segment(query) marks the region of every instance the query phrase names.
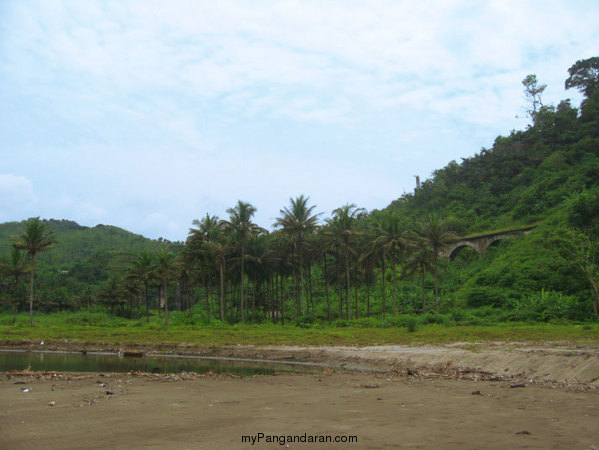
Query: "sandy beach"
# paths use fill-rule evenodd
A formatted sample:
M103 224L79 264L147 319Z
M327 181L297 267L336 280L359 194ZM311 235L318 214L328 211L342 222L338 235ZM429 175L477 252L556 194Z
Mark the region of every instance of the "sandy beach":
M197 375L4 373L0 382L0 448L6 449L179 448L351 448L370 449L399 448L492 449L523 448L588 449L599 448L599 395L592 384L534 383L465 371L464 379L455 379L462 373L455 369L453 378L433 368L374 372L360 371L347 372L327 369L315 374L236 377L227 375ZM281 353L289 353L290 349L280 349Z

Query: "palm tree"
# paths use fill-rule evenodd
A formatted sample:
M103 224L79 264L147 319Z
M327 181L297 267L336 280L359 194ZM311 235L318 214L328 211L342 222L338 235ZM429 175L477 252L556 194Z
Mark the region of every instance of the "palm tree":
M165 247L162 247L157 254L155 272L160 284L161 292L163 296L165 315L165 326L168 327L168 302L167 289L170 281L175 274L177 263L174 253L169 250Z
M0 275L4 277L9 277L14 279L13 294L14 309L13 324L16 320L17 304L16 299L20 278L31 271L31 269L27 264L23 254L17 247L11 247L10 258L0 261Z
M230 249L225 229L226 221L219 221L218 217L207 214L202 220L194 219L193 224L198 228L190 228L187 241L187 245L194 249L199 255L207 255L211 256L218 266L219 278L220 306L220 320L224 323L226 314L225 285L225 271L226 261Z
M121 283L121 281L118 275L113 274L102 287L99 291L98 294L99 299L106 305L108 306L113 314L117 312L117 308L119 309L123 302L122 297L124 294Z
M121 290L123 294L128 298L129 302L129 314L130 318L133 318L133 306L135 299L139 299L139 296L142 291L140 287L139 281L140 281L134 273L128 272L124 278L121 282Z
M421 293L422 311L425 312L426 308L426 299L425 280L427 272L433 272L433 253L431 249L424 240L420 239L416 243L416 247L410 254L404 268L403 277L410 277L418 273L421 284Z
M249 265L248 270L248 278L252 283L254 289L254 293L252 297L252 321L256 317L255 313L256 309L256 297L262 287L266 284L265 295L266 299L271 311L273 310L271 300L269 293L276 270L276 266L280 259L276 251L273 247L273 238L267 234L263 234L250 242L248 248L247 257Z
M24 232L19 236L18 241L13 244L14 248L25 250L30 258L30 292L29 296L30 316L30 326L34 326L33 313L34 283L35 261L36 254L51 249L55 242L55 238L52 232L47 231L47 224L42 222L38 217L29 219L26 223Z
M309 197L305 197L301 195L295 199L290 198L290 208L285 207L279 212L283 215L276 219L274 227L281 227L283 233L289 236L295 251L299 258L300 289L298 292L299 295L298 302L301 306L302 315L306 314L307 307L305 293L304 266L306 237L315 231L317 227L318 214L311 214L316 205L308 207L308 203Z
M350 266L349 264L350 254L354 253L352 237L357 234L354 229L355 221L360 213L364 212L363 208L357 208L355 204L347 204L334 210L332 218L327 220L329 228L327 231L330 241L341 250L344 260L346 284L346 318L351 321L351 309L350 305L351 291Z
M447 222L443 221L438 214L430 214L428 220L422 223L420 227L419 234L424 241L430 246L432 267L434 279L435 306L436 312L439 312L439 279L438 262L440 252L443 246L457 238L455 233L448 230L448 226Z
M136 259L134 260L130 269L130 273L139 281L143 283L144 287L143 295L146 313L146 319L149 324L149 320L148 291L149 282L153 276L154 267L154 263L152 255L145 251L138 255Z
M382 260L383 270L384 272L387 262L391 262L393 277L393 302L395 315L398 313L397 273L397 264L401 255L412 245L413 237L401 219L399 215L391 213L382 216L375 221L375 237L372 243L373 250L378 252ZM383 299L385 299L385 293L383 290ZM384 286L384 274L383 272L383 288Z
M237 204L234 208L230 208L226 211L230 216L229 221L224 222L232 235L236 237L241 247L241 265L240 288L240 304L242 319L244 323L246 320L246 308L244 294L244 280L245 276L244 271L245 253L247 240L250 235L259 233L262 229L255 225L251 220L257 209L249 203L239 200Z

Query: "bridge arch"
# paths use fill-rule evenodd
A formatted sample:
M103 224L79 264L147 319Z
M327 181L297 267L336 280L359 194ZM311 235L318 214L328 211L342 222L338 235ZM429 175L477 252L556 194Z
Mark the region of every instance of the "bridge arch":
M459 243L448 252L448 258L452 261L454 261L456 257L463 249L468 247L474 249L480 256L481 254L480 249L475 245L472 243L465 241L466 242L461 242Z
M507 236L497 236L488 242L485 247L485 251L490 248L498 246L500 243L507 239Z

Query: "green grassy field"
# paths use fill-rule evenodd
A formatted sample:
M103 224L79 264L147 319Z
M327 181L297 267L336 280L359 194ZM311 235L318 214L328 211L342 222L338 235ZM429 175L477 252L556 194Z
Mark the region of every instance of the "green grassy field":
M144 319L123 319L101 313L57 313L37 315L35 327L28 326L28 315L19 315L15 324L10 314L0 314L0 340L8 341L27 340L39 341L74 340L81 342L104 344L187 344L209 346L232 345L346 345L405 344L439 344L457 342L496 341L519 341L546 342L567 341L573 343L599 343L599 324L539 324L505 323L484 325L420 324L411 332L406 326L378 327L350 326L338 327L318 324L305 328L289 325L284 326L267 323L251 325L224 325L217 323L206 325L190 325L173 320L174 324L166 330L159 317L153 317L148 325Z

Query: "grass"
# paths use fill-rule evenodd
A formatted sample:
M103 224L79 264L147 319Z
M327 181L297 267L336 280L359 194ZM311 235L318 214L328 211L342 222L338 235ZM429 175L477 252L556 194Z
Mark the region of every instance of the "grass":
M166 330L158 317L153 317L148 325L143 319L123 319L103 313L57 313L37 315L35 327L28 326L28 315L18 315L16 324L12 324L12 314L0 314L0 340L7 341L32 340L49 342L63 340L112 345L126 344L169 345L188 344L204 346L241 345L345 345L404 344L439 344L459 342L495 341L530 342L553 341L567 341L573 343L599 343L599 324L542 324L502 323L487 325L420 324L414 329L409 326L378 328L346 326L340 327L321 325L305 328L288 325L284 326L267 323L226 325L215 323L204 325L175 325Z
M531 224L525 225L516 225L487 231L483 232L473 233L463 236L460 236L458 240L465 239L470 239L483 237L490 236L497 234L510 233L516 231L526 231L531 230L537 227L540 222L536 222Z

